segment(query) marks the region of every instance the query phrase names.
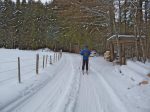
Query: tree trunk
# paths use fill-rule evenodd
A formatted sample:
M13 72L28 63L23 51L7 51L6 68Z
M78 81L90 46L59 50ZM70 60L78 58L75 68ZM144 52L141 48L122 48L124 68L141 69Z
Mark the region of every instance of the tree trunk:
M118 0L119 4L119 33L121 33L121 5L120 0Z
M109 12L110 24L110 34L113 35L114 34L113 27L114 18L113 5L113 1L110 1Z
M127 31L127 16L126 18L127 14L126 15L127 11L126 7L127 3L127 0L125 0L125 4L124 2L125 6L124 13L124 25L125 23L124 27L125 27L124 32L126 35Z
M145 54L146 52L145 56L146 54L146 58L148 58L148 40L149 42L148 37L148 24L147 26L148 22L147 12L147 8L148 0L145 0L145 28L146 40L145 39L146 43L146 50Z

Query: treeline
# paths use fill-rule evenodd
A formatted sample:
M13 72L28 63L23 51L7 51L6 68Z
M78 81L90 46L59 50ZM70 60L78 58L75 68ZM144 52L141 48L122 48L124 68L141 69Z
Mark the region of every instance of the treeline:
M60 37L56 39L54 43L55 43L56 49L59 49L60 46L63 50L71 52L76 52L78 53L80 49L81 49L86 45L88 45L90 49L94 49L98 51L96 52L103 53L106 49L106 43L109 33L110 35L109 16L107 15L103 15L105 14L104 10L107 13L108 6L105 4L106 6L100 2L99 2L96 0L73 0L75 1L69 0L53 0L52 6L54 7L54 11L58 19L59 23L59 33L58 31L59 36L57 37ZM102 9L104 13L104 14L98 11L101 9Z
M104 53L108 48L107 40L110 36L119 34L124 35L146 35L146 45L141 49L146 49L145 54L150 57L150 22L150 0L55 0L51 3L47 3L43 4L40 0L36 2L33 0L24 0L21 2L18 0L15 3L10 0L5 0L0 2L0 47L10 48L29 49L36 49L45 47L57 49L62 49L66 51L74 52L80 50L86 44L92 49L96 49L100 53Z
M18 0L15 2L14 2L10 0L3 0L5 1L0 1L0 47L10 48L29 49L35 49L47 47L52 47L52 43L51 39L53 39L54 35L55 29L57 29L55 23L55 17L51 8L51 3L47 3L43 4L40 0L36 2L32 0L28 0L28 2L25 0L22 1Z
M133 45L126 45L126 53L128 48L128 52L132 53L135 58L139 61L143 61L144 62L148 59L150 59L150 22L150 0L117 0L113 3L115 3L115 6L117 6L116 10L117 10L115 14L119 15L116 17L115 18L115 22L111 25L114 30L114 32L112 29L113 34L118 35L118 34L129 35L133 35L135 36L134 40L135 44ZM146 38L142 38L142 36L144 37ZM119 41L119 39L116 40ZM121 49L120 47L119 49ZM132 48L129 48L130 47ZM132 50L133 49L135 50Z
M143 34L146 38L146 40L145 45L141 45L137 46L143 52L145 52L146 57L150 58L150 24L150 0L78 0L74 1L70 0L53 0L53 5L58 18L59 18L59 25L62 27L59 33L59 37L56 42L56 46L60 46L60 45L66 50L71 51L75 46L75 48L79 47L79 50L85 44L90 45L88 46L92 49L96 49L99 53L103 53L107 50L109 50L109 47L107 39L111 36L114 35L135 35L135 37L141 37L134 40L138 41L142 38ZM118 47L118 45L116 49L120 49Z

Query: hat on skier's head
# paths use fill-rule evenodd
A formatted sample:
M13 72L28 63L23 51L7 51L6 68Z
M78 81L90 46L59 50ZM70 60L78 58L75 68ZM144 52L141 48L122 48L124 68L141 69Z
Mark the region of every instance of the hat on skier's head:
M88 45L85 45L84 48L88 48Z

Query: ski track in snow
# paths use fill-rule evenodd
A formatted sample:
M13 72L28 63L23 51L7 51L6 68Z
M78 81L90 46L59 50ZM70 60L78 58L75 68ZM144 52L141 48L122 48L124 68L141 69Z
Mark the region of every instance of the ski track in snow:
M102 78L107 83L104 85L108 85L109 88L110 86L109 92L104 92L107 93L114 93L114 94L117 98L119 102L120 102L123 107L124 104L124 106L127 111L128 112L134 112L132 111L139 112L150 112L149 103L150 105L150 98L145 96L147 95L145 94L150 94L150 93L147 89L149 88L149 85L141 87L138 85L136 81L131 80L128 76L124 75L121 73L115 72L115 70L111 63L110 62L106 62L101 56L100 58L94 59L90 62L91 67L97 72L97 76ZM133 73L137 75L137 78L139 75L135 73ZM102 63L104 64L99 64ZM115 100L114 98L113 101ZM118 103L117 104L118 106Z
M127 78L125 81L124 78L126 76L119 76L120 74L114 72L110 72L113 68L111 64L105 61L101 58L91 58L89 65L90 70L88 75L86 74L83 75L81 71L81 62L82 60L80 56L75 54L64 53L63 57L57 66L53 68L52 77L51 75L41 83L37 85L32 84L23 91L21 96L2 108L0 112L134 112L132 111L139 112L144 112L139 109L135 107L138 105L136 104L131 107L132 101L128 104L128 100L126 94L128 92L127 87L132 85L136 88L136 84ZM145 112L149 112L149 108L145 106L146 107ZM47 70L46 74L50 74L52 72ZM109 71L110 74L106 74L107 71ZM139 92L138 90L135 91ZM133 94L134 97L134 93Z
M24 94L23 98L20 99L15 102L14 102L7 107L0 111L3 112L45 112L67 112L71 112L74 108L75 102L76 104L76 99L79 88L80 80L80 75L78 71L78 74L75 74L75 70L79 71L77 70L79 69L74 69L74 67L72 61L70 57L67 57L67 60L65 57L63 60L63 64L56 69L57 71L57 72L53 78L54 79L48 79L41 85L40 86L42 87L36 87L36 90L31 92L30 91L26 91ZM30 109L30 110L27 109L31 108Z
M76 112L110 112L108 111L115 112L127 112L127 111L124 106L118 98L114 92L107 83L101 76L99 79L100 74L94 69L91 67L89 75L84 74L83 76L82 76L80 89L78 101L77 105ZM120 106L117 106L118 105Z

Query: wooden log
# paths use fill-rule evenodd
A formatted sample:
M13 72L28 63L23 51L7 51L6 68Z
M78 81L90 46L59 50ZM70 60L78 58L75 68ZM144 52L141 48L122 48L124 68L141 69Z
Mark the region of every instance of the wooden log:
M114 59L114 46L112 42L110 45L110 51L111 54L110 57L111 55L110 59L111 57L110 61L112 62Z
M136 43L136 55L138 62L139 60L139 43L137 39L135 45Z

